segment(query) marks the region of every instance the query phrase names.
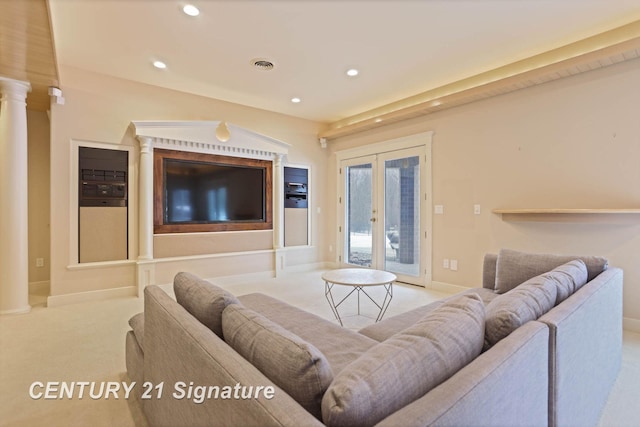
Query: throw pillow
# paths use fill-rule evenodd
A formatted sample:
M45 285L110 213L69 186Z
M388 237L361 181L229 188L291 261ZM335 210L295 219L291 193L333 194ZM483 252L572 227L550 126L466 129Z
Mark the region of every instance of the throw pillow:
M322 400L322 421L329 426L371 426L420 397L446 380L474 359L482 351L484 331L484 304L477 294L468 294L454 298L427 314L413 325L371 348L339 373L335 378Z
M222 328L227 343L236 351L294 399L309 412L318 418L321 418L321 404L323 395L333 379L333 374L330 366L325 357L317 348L258 313L241 305L231 305L224 310L222 316Z
M199 321L205 325L221 338L223 338L221 321L222 313L225 307L231 304L241 304L235 296L223 289L190 273L180 272L174 277L174 290L177 302Z
M491 301L486 308L485 343L484 349L486 350L508 335L516 329L529 321L537 319L548 311L554 306L558 292L556 282L545 274L535 277Z
M587 281L590 281L598 275L608 267L608 262L605 258L594 256L570 256L546 254L540 254L526 253L508 249L503 249L499 252L496 264L496 278L495 289L497 293L505 293L529 279L544 273L575 259L580 259L584 261L586 265L588 273L588 277Z

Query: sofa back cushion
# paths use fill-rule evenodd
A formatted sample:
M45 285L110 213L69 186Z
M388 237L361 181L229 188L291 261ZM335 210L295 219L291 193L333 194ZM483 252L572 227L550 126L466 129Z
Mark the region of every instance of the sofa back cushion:
M497 297L487 305L486 310L485 342L484 349L486 350L508 335L516 329L529 321L537 319L551 309L555 304L558 291L557 285L554 280L543 274L530 279L506 293Z
M555 305L559 304L587 283L588 275L588 271L586 265L583 260L577 259L562 265L545 274L547 277L555 282L557 290Z
M240 305L230 305L222 313L222 327L226 342L236 351L294 399L309 412L318 418L321 418L321 406L322 398L333 378L331 367L322 353L313 346L255 311Z
M484 305L478 295L468 294L453 298L427 314L413 325L371 348L338 374L327 391L322 401L322 421L329 426L369 426L375 424L406 405L419 398L444 381L470 362L482 351L484 332Z
M180 272L174 277L174 291L177 302L199 321L205 325L221 338L223 338L222 327L222 313L226 306L239 303L235 296L223 289L190 273Z
M581 287L586 284L588 275L586 263L578 258L528 280L509 291L498 296L486 306L485 350L530 320L535 320L566 299Z
M483 259L483 272L482 287L488 289L495 290L496 284L496 276L497 254L487 253Z
M524 282L534 277L549 271L570 261L576 259L581 259L585 263L588 273L587 281L590 281L603 271L608 267L608 262L606 258L595 256L572 256L545 254L540 254L526 253L508 249L502 249L498 255L496 265L495 292L502 294L514 288Z

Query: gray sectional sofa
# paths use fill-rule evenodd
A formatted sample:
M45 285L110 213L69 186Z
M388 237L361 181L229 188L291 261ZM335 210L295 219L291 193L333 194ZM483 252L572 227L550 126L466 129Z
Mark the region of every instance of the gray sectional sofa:
M135 388L150 426L321 426L424 426L428 425L485 426L596 425L621 364L622 320L622 270L608 267L605 258L527 254L503 249L499 254L485 256L482 286L379 322L355 332L259 292L237 297L212 284L185 272L177 275L174 282L176 301L156 285L145 288L145 310L130 320L131 330L126 335L126 365L131 380L146 386Z

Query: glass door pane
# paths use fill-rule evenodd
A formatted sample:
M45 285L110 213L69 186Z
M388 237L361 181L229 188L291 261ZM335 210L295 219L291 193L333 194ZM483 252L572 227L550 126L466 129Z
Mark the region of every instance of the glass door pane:
M346 241L346 263L360 266L371 267L373 262L373 214L373 164L368 162L363 164L353 165L345 167L346 175L346 189L345 193L346 205L346 231L345 235Z
M340 186L338 191L340 208L338 233L339 237L338 261L344 266L360 266L393 272L401 282L424 286L431 281L431 249L430 182L430 152L425 145L412 146L365 156L341 159L339 165Z
M384 270L393 272L399 275L418 277L420 273L420 167L419 156L413 156L396 159L384 160L384 228L385 242L384 257Z

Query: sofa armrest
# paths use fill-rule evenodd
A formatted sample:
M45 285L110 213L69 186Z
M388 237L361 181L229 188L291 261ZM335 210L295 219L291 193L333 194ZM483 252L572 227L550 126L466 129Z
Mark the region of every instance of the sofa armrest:
M550 332L550 416L549 425L596 425L621 366L622 350L622 303L623 271L618 268L610 268L597 276L560 304L538 319L548 325Z
M492 425L497 426L546 425L548 416L548 329L544 324L534 321L524 325L471 362L452 377L422 397L393 414L377 425L382 427L440 425Z
M159 398L153 389L150 399L143 400L144 411L151 426L225 426L232 425L255 426L282 426L321 425L318 420L302 408L299 404L232 349L208 328L199 322L160 288L152 285L145 288L144 379L153 385L164 384L163 394ZM274 387L274 397L268 400L262 393L258 399L211 398L199 403L187 398L176 398L173 394L179 382L201 386L252 386Z
M496 281L496 268L498 255L494 254L486 253L483 262L483 283L482 281L483 288L485 288L494 290Z
M132 330L127 332L125 340L125 359L127 374L131 380L140 385L143 381L143 366L144 354ZM134 393L139 395L141 393Z

